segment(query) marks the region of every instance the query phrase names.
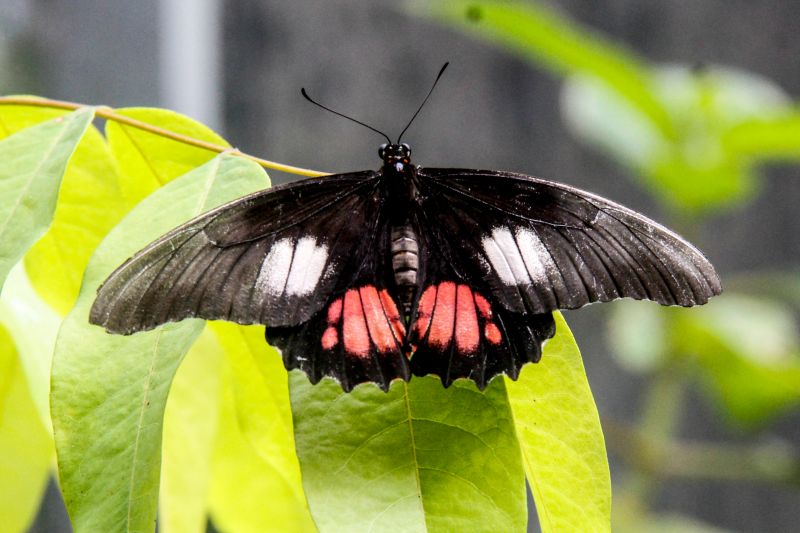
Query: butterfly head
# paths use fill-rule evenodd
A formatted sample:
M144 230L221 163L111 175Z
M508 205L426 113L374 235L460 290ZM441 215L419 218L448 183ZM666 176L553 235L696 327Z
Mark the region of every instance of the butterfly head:
M405 166L410 164L410 159L411 149L409 145L405 143L397 144L394 143L390 144L383 143L379 149L379 156L383 161L385 165L389 165L397 171L402 172Z

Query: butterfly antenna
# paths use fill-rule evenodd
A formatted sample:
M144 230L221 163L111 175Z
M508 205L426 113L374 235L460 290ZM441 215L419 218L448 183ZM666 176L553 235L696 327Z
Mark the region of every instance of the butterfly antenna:
M425 104L428 100L436 86L439 80L448 66L450 62L445 62L439 72L428 93L423 101L406 126L398 137L397 144L399 144L402 137L407 130L413 122Z
M301 93L303 97L313 104L327 111L363 126L381 135L386 138L388 144L392 144L392 143L388 136L384 133L358 120L343 114L321 104L311 98L306 92L305 88L301 88Z

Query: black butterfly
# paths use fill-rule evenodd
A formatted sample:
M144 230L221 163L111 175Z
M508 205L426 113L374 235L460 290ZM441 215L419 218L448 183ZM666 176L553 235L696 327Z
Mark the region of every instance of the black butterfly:
M722 291L715 269L697 249L676 234L628 208L573 187L511 172L416 167L410 163L410 147L397 141L380 147L381 169L312 178L255 193L215 209L166 234L121 265L101 287L89 319L113 333L130 334L189 317L227 320L243 324L266 324L266 339L281 351L286 369L303 369L314 384L326 375L337 379L346 392L361 382L372 382L387 391L393 379L436 374L447 387L457 378L472 378L481 390L499 373L516 379L523 364L540 360L542 344L556 333L551 311L624 297L652 300L664 305L697 306Z

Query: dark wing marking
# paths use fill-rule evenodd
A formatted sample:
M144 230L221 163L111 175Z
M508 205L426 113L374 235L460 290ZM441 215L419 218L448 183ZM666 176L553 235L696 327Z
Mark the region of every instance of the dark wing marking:
M705 303L710 297L721 292L721 284L713 267L699 251L676 234L638 213L598 196L564 185L527 176L505 172L451 169L419 169L419 183L423 203L420 211L428 226L439 226L442 230L434 233L430 246L449 257L449 261L466 272L460 274L469 280L476 270L505 309L517 313L538 314L560 309L578 308L589 303L625 297L653 300L661 304L688 306Z
M116 333L128 334L189 317L227 320L244 324L296 325L307 321L328 303L331 295L354 282L353 276L360 272L379 218L382 199L376 192L380 181L378 173L367 171L305 180L252 194L215 209L168 233L135 255L113 273L100 288L91 311L90 321Z

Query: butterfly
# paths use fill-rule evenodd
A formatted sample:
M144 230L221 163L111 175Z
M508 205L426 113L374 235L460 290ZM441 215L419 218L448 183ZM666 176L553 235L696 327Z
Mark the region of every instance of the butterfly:
M515 380L524 364L541 360L543 344L556 333L552 312L625 297L651 300L663 305L694 306L721 292L720 278L704 255L680 236L631 209L574 187L521 174L490 170L418 167L412 163L410 145L400 142L402 135L380 147L381 168L307 179L257 192L206 213L167 233L118 267L100 287L89 320L113 333L130 334L189 317L266 325L266 340L281 352L286 369L302 369L314 384L326 376L336 379L346 392L367 381L386 391L394 380L436 374L446 387L459 378L471 379L483 390L496 375L504 374Z

